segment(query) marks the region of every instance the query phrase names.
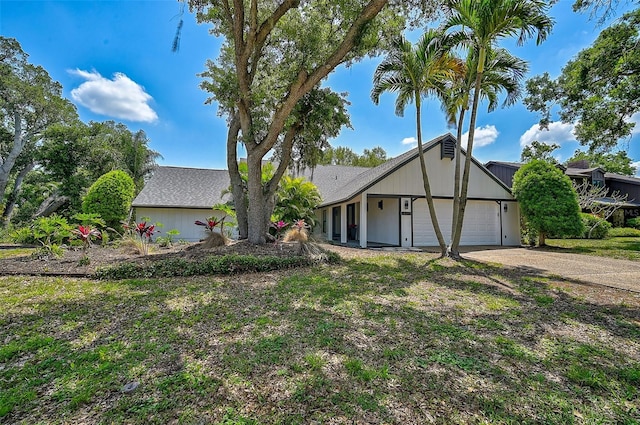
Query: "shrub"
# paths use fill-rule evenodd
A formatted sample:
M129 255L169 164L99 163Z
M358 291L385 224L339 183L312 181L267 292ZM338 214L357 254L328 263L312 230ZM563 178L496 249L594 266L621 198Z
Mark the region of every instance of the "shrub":
M123 171L115 170L101 176L89 189L86 196L83 200L82 207L84 213L88 213L99 214L109 227L118 230L122 228L120 223L127 218L135 192L135 185L132 178L128 174Z
M583 234L583 225L579 215L580 211L577 195L569 178L564 173L554 166L544 161L534 160L523 166L515 173L513 181L513 193L520 203L522 213L529 225L537 231L540 245L545 245L545 238L551 234L559 236L573 236Z
M130 263L123 263L116 266L99 269L94 276L99 279L121 279L144 278L173 277L184 277L202 275L229 274L263 272L313 265L318 261L309 257L297 256L286 257L272 256L259 257L248 255L225 255L221 256L211 256L202 260L192 261L181 258L167 259L146 264ZM336 253L328 253L325 261L332 262L340 261Z
M274 210L274 214L278 219L288 223L293 223L298 220L302 219L312 227L315 226L315 210L321 202L321 196L316 186L302 177L296 178L288 176L284 176L280 183L276 196L276 204Z
M640 229L638 229L627 227L620 227L618 228L614 228L610 229L608 236L611 237L640 237Z
M587 213L581 213L582 221L585 229L582 235L582 238L589 239L602 239L606 238L611 228L612 227L610 223L603 219Z
M627 227L635 228L636 229L640 229L640 217L634 217L636 218L628 219L626 223Z
M62 252L59 246L68 241L69 237L72 236L72 228L64 217L54 214L49 217L41 217L35 220L31 226L18 229L12 235L13 239L16 243L39 244L42 246L43 252L60 255Z

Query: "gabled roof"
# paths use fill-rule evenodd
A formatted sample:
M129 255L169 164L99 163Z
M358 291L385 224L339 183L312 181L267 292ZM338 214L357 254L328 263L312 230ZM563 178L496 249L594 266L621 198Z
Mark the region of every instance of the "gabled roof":
M182 208L211 208L214 204L225 202L230 199L229 195L222 197L221 193L229 187L230 183L229 175L227 170L218 170L163 166L155 168L152 176L132 203L132 207L154 207L159 208L163 207Z
M392 173L418 157L418 148L416 147L376 167L367 169L357 174L349 181L345 181L335 185L326 192L321 192L323 199L322 206L340 203L350 200L380 181ZM423 152L427 152L449 138L455 141L455 137L448 133L431 140L423 145ZM472 157L472 162L487 173L494 181L506 190L510 192L508 187L491 173L480 163ZM463 148L461 153L466 154Z

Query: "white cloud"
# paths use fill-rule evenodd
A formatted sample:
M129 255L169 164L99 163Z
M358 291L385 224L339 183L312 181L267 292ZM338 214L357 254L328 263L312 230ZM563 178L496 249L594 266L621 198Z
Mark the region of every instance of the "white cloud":
M495 142L499 134L499 132L494 125L487 125L483 127L478 127L475 129L474 140L474 147L481 147L489 145ZM462 146L466 146L467 141L468 137L468 131L462 135Z
M639 177L640 177L640 161L635 161L637 162L632 162L631 165L633 167L636 169L636 176Z
M532 125L520 138L520 146L523 147L529 145L534 141L536 141L547 144L561 144L564 142L575 141L574 128L574 124L568 124L560 122L551 122L549 125L548 130L540 129L538 124Z
M112 79L106 78L96 71L89 72L77 69L68 72L87 80L71 91L71 95L74 100L95 113L120 119L137 122L155 122L158 118L157 114L148 104L154 99L145 91L144 87L138 84L122 73L115 73Z
M408 137L406 138L405 138L401 141L402 145L411 145L412 147L417 146L417 138L415 137Z

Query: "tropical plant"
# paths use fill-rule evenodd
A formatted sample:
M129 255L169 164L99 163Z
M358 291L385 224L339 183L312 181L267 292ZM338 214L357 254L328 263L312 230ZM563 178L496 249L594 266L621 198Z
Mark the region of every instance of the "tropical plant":
M447 248L443 235L439 226L432 195L429 178L425 163L422 139L421 114L422 98L427 95L444 96L448 84L463 74L463 62L451 53L450 46L444 42L443 34L440 30L429 29L420 39L415 47L403 37L394 42L389 53L376 69L374 73L371 97L374 103L378 105L381 94L385 92L397 93L395 108L396 115L402 116L408 103L415 103L416 113L416 125L419 157L425 193L430 215L442 255L446 255Z
M569 178L560 170L553 165L541 160L534 160L522 166L514 175L512 192L520 204L521 211L528 224L538 232L540 246L545 246L545 240L548 235L559 236L580 236L584 230L583 222L580 216L580 208L578 202L578 197Z
M175 237L180 235L180 231L177 229L171 229L164 234L167 236L158 236L156 239L156 243L161 247L169 247L173 246L174 240Z
M133 231L137 238L140 244L140 250L142 255L148 255L149 251L149 245L151 244L153 235L159 231L156 230L157 224L148 224L147 221L142 221L133 226Z
M483 82L487 59L499 40L516 36L518 45L522 45L528 38L535 36L538 44L545 40L553 25L553 21L547 14L549 3L538 0L452 0L447 3L451 12L443 24L449 37L458 45L469 49L468 57L475 58L476 71L473 86L472 102L464 169L461 183L454 230L449 250L452 256L459 256L458 249L461 237L467 198L473 146L479 103L482 96Z
M285 222L293 223L298 220L302 219L312 227L316 225L315 210L321 203L321 196L316 186L302 177L295 178L290 176L284 176L280 183L280 186L276 194L276 201L274 211L274 215Z
M80 261L81 265L87 265L90 261L87 253L88 249L91 245L93 238L101 238L102 234L99 229L92 228L88 225L80 225L76 228L71 231L73 235L74 235L82 241L84 254L82 259Z
M275 233L275 240L277 241L282 238L282 234L284 230L289 224L290 223L287 223L282 220L277 220L279 221L274 221L270 223L270 227L274 229Z
M117 230L121 229L121 222L127 218L135 192L135 185L132 178L125 171L116 170L107 173L100 177L89 189L83 201L82 206L83 212L99 214L105 221L108 226Z
M216 227L220 224L221 224L221 220L219 220L215 217L209 217L205 222L198 220L195 221L194 224L199 226L203 226L207 232L213 232Z

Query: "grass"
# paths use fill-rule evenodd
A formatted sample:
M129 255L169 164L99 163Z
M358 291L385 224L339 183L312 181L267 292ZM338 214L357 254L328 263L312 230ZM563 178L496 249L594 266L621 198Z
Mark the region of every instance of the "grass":
M640 237L611 237L609 238L600 240L594 239L547 239L546 242L550 249L560 249L565 252L578 253L605 257L638 261L640 260Z
M0 249L0 259L19 257L27 256L32 254L36 249L34 248L17 248L19 247L14 248L10 248Z
M546 424L637 423L640 416L640 299L623 291L624 302L612 304L614 297L586 292L583 285L541 277L530 271L508 270L476 263L437 260L430 254L380 256L305 269L234 276L108 281L0 276L0 423L34 424L93 423L163 424L167 423L260 424L349 423ZM133 381L140 386L127 393L122 388Z

